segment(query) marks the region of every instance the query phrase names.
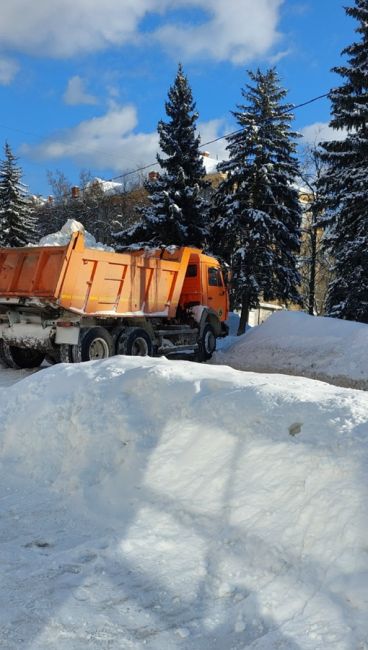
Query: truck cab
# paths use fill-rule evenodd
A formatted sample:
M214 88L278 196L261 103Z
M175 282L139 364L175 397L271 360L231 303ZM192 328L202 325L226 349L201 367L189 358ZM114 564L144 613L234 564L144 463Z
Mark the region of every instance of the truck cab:
M221 267L217 259L206 255L198 251L198 253L192 253L190 257L182 290L180 302L182 307L192 307L206 305L217 317L222 323L227 319L229 306L228 300L228 296Z

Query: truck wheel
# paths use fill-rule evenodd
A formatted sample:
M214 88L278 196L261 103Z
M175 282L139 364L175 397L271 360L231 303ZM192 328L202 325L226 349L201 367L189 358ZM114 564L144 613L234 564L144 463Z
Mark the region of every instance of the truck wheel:
M152 356L153 350L153 344L150 336L147 331L142 328L127 328L118 336L116 343L116 353L119 354L133 356Z
M59 350L57 351L59 352L58 357L60 363L73 363L73 359L72 350L74 346L73 346L69 344L62 344L58 346Z
M106 329L102 327L92 327L85 332L81 337L80 343L76 346L72 346L78 350L73 349L73 360L87 361L100 359L104 359L110 357L114 354L114 345L112 337ZM74 355L76 351L78 355Z
M8 362L4 351L4 343L2 339L0 339L0 361L6 366L8 366Z
M45 356L45 361L50 365L54 365L60 362L60 350L58 349L53 349L52 352L47 353Z
M216 348L216 337L215 332L213 328L210 324L206 324L204 328L201 336L198 342L199 347L198 354L198 361L205 361L209 360L212 356Z
M21 348L7 344L4 340L0 340L0 359L9 367L16 369L26 369L35 368L41 365L45 357L45 354L35 349Z

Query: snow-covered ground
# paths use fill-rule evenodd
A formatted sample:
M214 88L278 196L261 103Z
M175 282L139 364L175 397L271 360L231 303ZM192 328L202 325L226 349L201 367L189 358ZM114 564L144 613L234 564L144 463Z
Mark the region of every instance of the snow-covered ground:
M303 378L240 372L227 367L161 359L118 357L104 361L49 367L0 392L0 506L0 647L9 650L103 650L107 649L162 650L368 650L368 497L368 400L365 392L335 387Z
M337 385L368 390L368 325L360 323L329 318L313 317L301 312L279 311L272 315L261 325L252 329L241 337L229 336L220 345L212 360L213 364L225 364L237 369L261 372L272 372L309 377L322 380ZM235 324L235 316L233 316L233 335Z
M4 366L0 361L0 390L4 389L34 373L36 370L14 370Z

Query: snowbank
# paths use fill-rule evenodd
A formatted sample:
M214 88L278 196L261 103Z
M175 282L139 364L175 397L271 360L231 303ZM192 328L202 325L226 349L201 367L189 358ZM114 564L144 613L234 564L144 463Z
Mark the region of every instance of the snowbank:
M37 246L63 246L68 244L73 233L76 232L82 232L85 236L85 244L87 248L95 248L100 250L104 250L112 252L115 250L111 247L96 241L95 237L87 231L81 223L73 219L69 219L63 226L60 231L47 235L40 240Z
M0 594L0 646L11 650L131 648L135 650L220 650L249 648L255 650L364 650L368 636L367 609L368 603L367 396L362 392L336 388L306 379L241 373L230 368L156 359L118 357L101 362L53 366L27 378L0 394L1 433L0 437L2 521L0 536L1 587Z
M240 321L239 315L233 312L229 312L227 320L225 321L229 328L229 333L227 337L217 339L216 346L217 350L225 351L238 341L237 334L239 323L239 319Z
M237 339L232 339L215 353L211 363L229 365L236 369L260 372L270 372L309 377L325 381L337 385L368 390L368 326L364 324L336 319L310 316L301 312L280 311L272 315L263 323Z

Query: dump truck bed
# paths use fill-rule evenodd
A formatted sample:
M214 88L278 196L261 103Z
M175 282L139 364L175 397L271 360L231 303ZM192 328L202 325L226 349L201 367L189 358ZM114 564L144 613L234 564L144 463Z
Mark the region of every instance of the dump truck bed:
M121 253L109 252L85 247L83 233L75 233L67 246L14 248L0 248L0 303L12 302L16 299L29 299L82 314L94 316L161 316L174 317L178 306L190 255L201 251L187 247L159 250Z

